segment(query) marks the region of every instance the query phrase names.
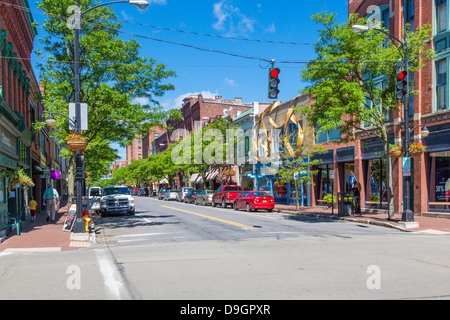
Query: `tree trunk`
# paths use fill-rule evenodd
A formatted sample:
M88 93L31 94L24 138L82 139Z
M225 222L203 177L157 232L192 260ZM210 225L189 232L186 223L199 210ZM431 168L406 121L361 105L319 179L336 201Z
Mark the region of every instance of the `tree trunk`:
M393 188L392 171L393 173L391 159L389 151L389 144L387 140L383 141L385 154L386 164L386 170L387 190L388 212L388 219L393 221L394 217L394 209L392 193ZM381 178L380 176L380 180L382 180Z

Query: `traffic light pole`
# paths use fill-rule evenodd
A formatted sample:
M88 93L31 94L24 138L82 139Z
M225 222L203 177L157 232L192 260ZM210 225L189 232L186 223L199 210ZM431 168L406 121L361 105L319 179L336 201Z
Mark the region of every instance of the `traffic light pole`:
M406 222L414 222L414 213L411 209L411 190L410 186L411 182L411 174L413 174L411 171L411 157L409 152L411 131L409 129L409 116L410 94L409 81L407 81L406 92L404 99L404 115L405 145L405 153L403 159L403 181L404 185L403 200L403 209L401 221ZM408 71L409 66L408 45L408 40L405 31L404 35L404 39L402 43L404 63L404 69L406 72L406 77L410 76L409 75Z

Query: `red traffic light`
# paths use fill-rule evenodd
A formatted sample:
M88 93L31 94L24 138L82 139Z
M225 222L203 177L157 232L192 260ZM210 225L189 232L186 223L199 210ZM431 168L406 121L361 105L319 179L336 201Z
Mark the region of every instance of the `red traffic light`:
M407 72L405 71L400 72L397 76L397 80L400 81L405 80L407 75Z
M270 73L270 77L274 78L278 77L279 73L280 73L280 69L279 68L275 68L271 70Z

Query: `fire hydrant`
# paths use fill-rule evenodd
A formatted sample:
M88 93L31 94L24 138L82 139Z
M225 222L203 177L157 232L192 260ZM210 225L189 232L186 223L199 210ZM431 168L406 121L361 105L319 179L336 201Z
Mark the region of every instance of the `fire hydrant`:
M84 210L82 214L82 218L83 218L85 224L85 228L86 232L89 232L89 224L92 220L87 210Z

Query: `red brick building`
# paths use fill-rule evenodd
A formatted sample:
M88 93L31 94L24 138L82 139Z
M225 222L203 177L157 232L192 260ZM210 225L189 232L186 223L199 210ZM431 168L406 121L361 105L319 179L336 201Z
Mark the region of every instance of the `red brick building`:
M428 146L425 153L418 157L412 157L411 172L411 207L416 215L446 213L450 213L450 105L449 84L450 34L450 8L447 0L348 0L349 14L356 13L362 17L377 14L392 35L401 38L401 33L407 23L413 28L427 24L433 25L433 41L429 44L436 50L437 58L426 63L424 67L409 78L419 93L411 97L410 119L409 128L421 125L426 125L431 134L426 138L421 136L421 129L416 129L410 142L422 142ZM362 136L361 141L346 145L338 145L332 142L338 137L333 137L331 132L331 136L316 138L327 147L328 153L322 156L323 162L311 194L311 205L320 204L324 194L330 193L333 184L335 192L347 191L352 174L362 183L361 201L362 207L368 209L387 209L385 163L380 142L368 136ZM393 160L393 182L394 209L397 214L403 210L403 173L401 158ZM401 143L401 139L394 140L394 131L396 137L400 137L403 130L403 110L390 118L392 142ZM331 179L333 171L335 179Z
M1 52L0 65L0 169L9 172L19 168L24 170L33 180L35 186L26 194L19 188L7 187L7 180L4 176L0 176L0 212L7 211L19 214L23 220L29 219L29 214L24 205L28 196L33 195L38 203L42 203L41 196L45 188L46 182L51 181L50 170L63 170L63 166L58 157L59 151L53 140L49 139L48 131L44 130L40 133L33 133L32 125L36 122L43 111L43 107L40 102L41 92L39 85L31 65L31 55L37 30L33 25L34 20L31 14L27 0L13 0L0 4L0 48ZM54 184L62 195L63 183L59 180ZM0 221L0 237L5 226Z

